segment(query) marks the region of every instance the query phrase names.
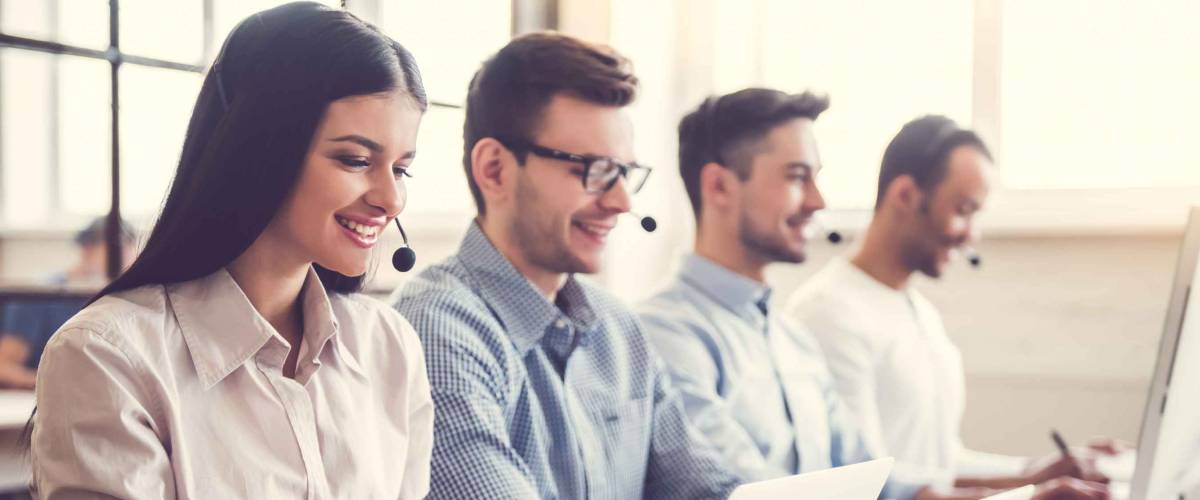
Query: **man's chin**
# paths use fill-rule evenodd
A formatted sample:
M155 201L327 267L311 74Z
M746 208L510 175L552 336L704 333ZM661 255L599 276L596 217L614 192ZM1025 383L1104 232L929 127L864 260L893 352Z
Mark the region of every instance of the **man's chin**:
M806 248L803 245L798 248L793 247L786 257L785 262L796 264L803 263L807 258Z
M780 248L775 251L771 252L771 262L781 263L798 264L803 263L808 257L804 248L789 247L791 248Z
M600 272L602 268L602 255L599 253L586 255L578 254L574 254L567 260L564 273L595 274Z
M575 264L577 264L572 272L583 274L597 274L602 270L602 266L598 258L594 261L580 261Z

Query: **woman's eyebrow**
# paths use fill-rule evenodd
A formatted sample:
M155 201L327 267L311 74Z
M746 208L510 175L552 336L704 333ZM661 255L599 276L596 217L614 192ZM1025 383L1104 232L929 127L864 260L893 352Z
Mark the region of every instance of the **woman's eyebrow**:
M351 134L331 139L328 140L331 142L350 142L358 144L365 147L375 153L381 152L383 148L380 144L370 139L360 135L355 134Z

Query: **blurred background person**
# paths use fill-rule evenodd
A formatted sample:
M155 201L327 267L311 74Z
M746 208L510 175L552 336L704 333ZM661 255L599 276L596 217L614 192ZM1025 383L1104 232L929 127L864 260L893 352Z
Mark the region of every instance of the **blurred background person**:
M45 344L56 330L83 307L86 299L66 296L57 298L20 298L7 301L0 305L0 388L32 389L35 383L37 367ZM74 241L78 249L78 257L74 265L65 271L48 276L43 282L47 285L72 288L98 288L107 283L106 266L108 251L104 237L107 224L107 217L98 217L75 235ZM127 268L135 256L137 236L132 226L122 219L119 230L122 252L122 269Z

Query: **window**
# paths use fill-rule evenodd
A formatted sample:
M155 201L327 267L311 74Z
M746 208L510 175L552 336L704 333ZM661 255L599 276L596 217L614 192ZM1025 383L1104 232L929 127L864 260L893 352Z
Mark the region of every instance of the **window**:
M11 49L0 49L0 67L4 70L0 82L0 125L4 133L0 140L0 212L9 226L39 226L62 217L97 215L107 211L110 151L109 92L109 66L105 61Z
M466 96L468 83L482 62L506 43L511 35L511 1L446 0L433 2L418 0L381 1L379 27L412 52L420 68L430 100L461 106Z
M1114 0L1074 0L1050 2L1010 0L1003 2L1001 74L1001 143L1002 169L1005 186L1016 189L1077 188L1158 188L1200 185L1200 123L1196 119L1200 114L1200 38L1195 36L1196 21L1200 18L1200 4L1191 1L1129 2Z
M204 27L203 2L196 0L163 2L159 0L121 0L119 9L120 41L122 51L129 54L165 60L196 64L203 60L204 40Z
M459 216L464 215L474 215L474 203L469 192L462 161L463 149L462 132L464 113L462 109L437 106L432 106L423 118L417 141L417 156L413 163L413 178L407 182L408 196L404 214L407 221L414 214Z
M43 40L92 49L105 50L109 45L108 20L109 5L107 0L0 0L0 33L34 39Z
M0 54L0 196L0 227L73 227L109 211L112 146L111 68L108 54L110 1L102 0L54 0L38 1L0 0L0 33L25 39L6 43ZM227 33L246 15L280 4L285 0L192 0L166 3L153 0L120 0L117 18L123 59L120 63L120 135L118 139L122 171L122 215L147 224L156 214L178 162L187 123L209 58L214 57ZM47 48L46 42L62 45Z
M925 114L943 114L967 126L972 121L973 35L971 2L932 0L900 2L828 2L813 0L774 0L766 2L762 23L763 80L767 86L791 92L809 89L831 95L831 108L815 122L824 170L820 181L830 207L842 209L870 208L874 204L875 186L883 149L904 123Z
M0 280L37 280L72 266L75 253L67 235L111 209L112 147L117 143L121 172L121 214L128 220L146 230L157 214L178 163L186 128L207 65L234 24L251 13L282 3L286 0L190 0L166 3L155 0L0 0L0 139L0 228L5 229L4 258L0 260ZM116 6L120 51L110 49L110 11ZM118 106L112 106L114 75L119 89ZM119 113L120 131L113 131L113 112ZM25 238L11 238L15 231L24 233Z
M190 116L202 82L202 74L141 66L122 66L121 73L121 162L122 212L126 217L148 221L157 215L178 164Z
M186 129L203 76L230 31L248 15L288 2L284 0L183 0L165 3L157 0L0 0L0 141L0 229L44 236L47 229L61 237L110 210L113 144L118 148L121 173L121 214L146 230L157 214L177 166ZM404 44L417 57L432 104L423 121L408 206L431 229L453 219L470 217L474 209L461 167L463 104L468 82L482 61L507 41L512 27L512 2L469 0L426 2L411 0L380 2L350 0L350 9ZM53 258L37 262L18 257L0 263L0 279L44 275L64 267L62 261L71 255L70 243L63 243ZM117 64L119 131L113 141L112 64ZM109 48L110 8L116 6L120 51ZM5 255L17 255L24 246L6 239ZM341 0L322 0L324 4L337 7Z
M463 226L475 210L463 171L462 156L463 106L470 81L484 60L508 42L511 31L511 2L481 2L473 0L451 0L435 2L405 0L380 3L380 28L412 52L420 69L431 107L423 119L418 138L418 155L414 163L414 178L410 186L405 216L412 219L418 228L421 215L437 215L462 218ZM446 217L426 218L430 221L446 221ZM462 229L454 224L453 231Z

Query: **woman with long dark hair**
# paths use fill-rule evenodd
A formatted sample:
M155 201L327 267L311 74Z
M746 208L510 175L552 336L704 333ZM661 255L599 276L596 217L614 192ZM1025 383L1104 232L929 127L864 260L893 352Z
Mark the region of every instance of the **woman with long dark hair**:
M410 325L388 306L358 294L377 238L405 205L404 179L413 159L417 128L428 102L414 60L405 48L347 12L299 1L250 16L230 34L204 82L191 119L176 176L145 248L133 265L54 335L41 361L31 444L35 494L40 497L207 498L420 498L428 491L433 411L422 351Z

